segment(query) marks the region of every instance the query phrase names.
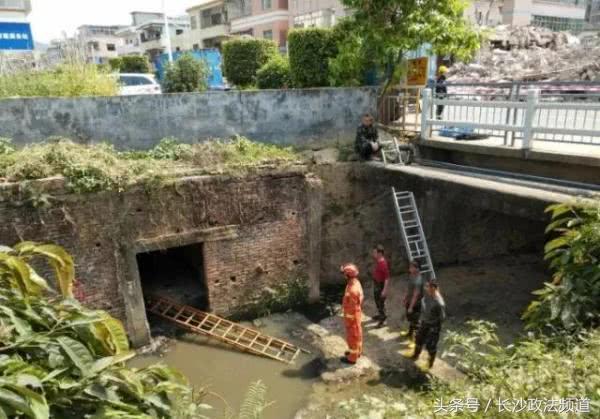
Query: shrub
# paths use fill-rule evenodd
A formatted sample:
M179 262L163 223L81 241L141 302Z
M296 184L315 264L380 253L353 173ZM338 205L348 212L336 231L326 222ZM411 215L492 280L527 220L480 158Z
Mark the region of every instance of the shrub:
M197 92L207 89L208 67L204 61L197 60L190 54L184 54L173 63L168 65L165 77L164 86L166 93L193 92Z
M579 329L598 326L600 311L600 201L594 205L576 206L561 204L550 206L547 211L552 213L552 221L546 230L555 234L555 238L547 243L545 249L545 259L550 261L550 268L554 271L552 283L546 283L543 289L533 293L539 297L530 304L524 315L528 329L572 332Z
M146 56L124 56L122 57L114 58L109 60L109 64L112 69L119 72L124 73L151 73L152 69L149 61Z
M291 82L290 77L289 59L280 56L276 56L259 69L257 73L257 87L260 89L280 89L289 87Z
M255 84L258 70L262 67L272 58L279 54L276 44L272 41L263 39L245 38L237 38L223 44L223 74L230 83L241 88L245 88Z
M364 84L365 76L370 64L367 58L368 52L364 39L349 29L345 23L347 21L343 21L333 28L333 36L336 44L337 54L335 57L329 59L329 81L331 86L359 86Z
M95 64L86 64L76 63L60 65L57 69L40 71L32 70L19 72L0 76L0 97L23 97L52 96L56 97L65 96L69 97L84 96L112 96L118 94L118 84L116 79L107 71L99 69Z
M127 335L121 323L106 312L87 309L72 297L75 272L73 259L64 249L53 245L43 245L27 242L11 248L0 245L0 335L2 342L2 353L0 357L0 417L43 419L56 418L73 419L93 417L114 418L148 418L155 417L179 419L200 417L201 406L195 402L195 396L186 378L178 372L163 365L153 365L140 369L126 367L125 363L136 355L130 348ZM30 261L45 260L53 269L57 293L46 279L35 272Z
M293 86L298 88L329 86L329 60L337 54L335 41L332 29L314 28L292 30L288 37L290 69Z

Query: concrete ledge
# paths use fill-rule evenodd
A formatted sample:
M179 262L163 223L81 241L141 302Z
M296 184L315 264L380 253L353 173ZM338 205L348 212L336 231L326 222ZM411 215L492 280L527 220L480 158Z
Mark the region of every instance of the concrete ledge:
M600 158L570 154L561 154L552 152L533 150L528 151L507 147L501 147L433 139L419 142L419 147L422 157L428 159L475 167L509 171L513 172L596 184L600 178Z

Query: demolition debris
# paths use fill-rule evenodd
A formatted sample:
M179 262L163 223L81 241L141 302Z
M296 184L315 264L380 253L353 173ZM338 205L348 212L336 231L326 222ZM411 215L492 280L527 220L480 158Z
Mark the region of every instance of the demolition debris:
M450 70L448 81L454 83L494 83L518 81L600 81L600 37L589 43L583 43L576 37L567 32L554 32L547 29L529 26L519 27L499 26L490 37L489 47L481 50L478 59L469 64L457 63Z

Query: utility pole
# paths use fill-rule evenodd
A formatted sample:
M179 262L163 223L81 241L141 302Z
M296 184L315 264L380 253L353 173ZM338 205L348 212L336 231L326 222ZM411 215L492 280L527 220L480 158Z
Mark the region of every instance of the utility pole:
M171 64L173 61L173 57L171 41L169 25L167 13L166 11L165 0L162 0L162 7L164 22L164 30L166 38L166 47L168 55L169 61Z

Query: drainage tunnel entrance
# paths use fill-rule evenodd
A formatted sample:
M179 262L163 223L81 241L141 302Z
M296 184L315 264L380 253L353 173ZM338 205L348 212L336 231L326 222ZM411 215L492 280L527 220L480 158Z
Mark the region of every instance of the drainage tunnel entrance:
M144 296L154 295L171 299L179 303L192 306L201 310L209 310L208 291L204 271L202 243L177 247L137 254L136 257Z

